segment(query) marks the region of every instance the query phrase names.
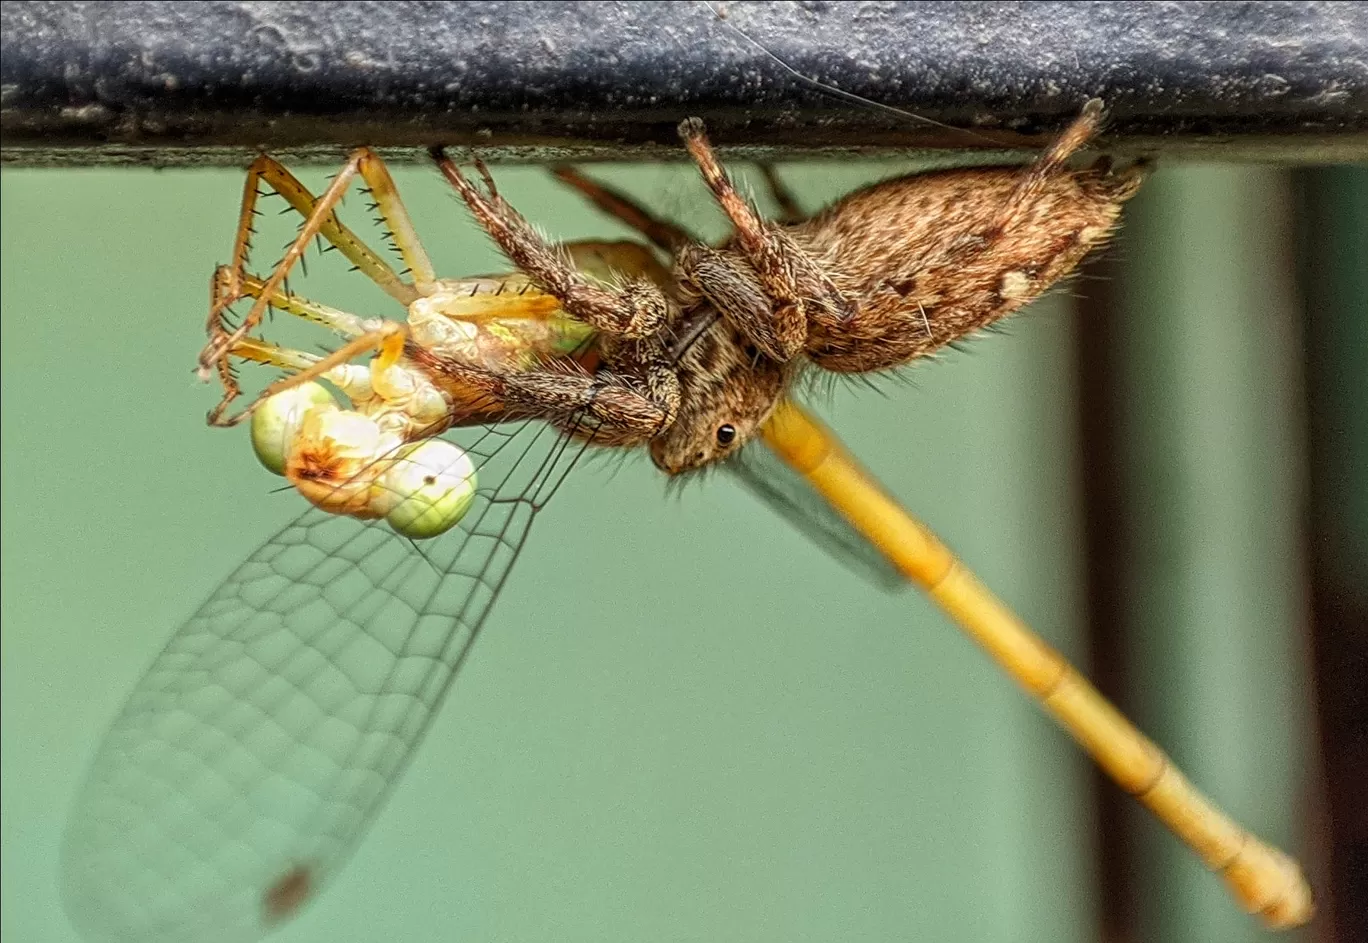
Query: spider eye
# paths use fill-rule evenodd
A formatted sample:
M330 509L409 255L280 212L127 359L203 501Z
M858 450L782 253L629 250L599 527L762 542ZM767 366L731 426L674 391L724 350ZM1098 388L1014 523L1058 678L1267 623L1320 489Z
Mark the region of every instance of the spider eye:
M724 424L717 429L716 437L719 445L724 446L730 445L734 440L736 436L736 429L730 424Z

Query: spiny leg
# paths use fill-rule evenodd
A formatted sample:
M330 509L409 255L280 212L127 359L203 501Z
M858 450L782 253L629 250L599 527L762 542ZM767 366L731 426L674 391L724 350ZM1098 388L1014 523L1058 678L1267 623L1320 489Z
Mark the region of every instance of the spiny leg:
M372 329L361 317L279 289L269 295L270 307L315 323L348 337L356 337ZM244 274L237 277L236 283L240 296L259 298L265 293L266 281L257 276ZM218 274L221 279L229 277L226 266L220 266Z
M440 147L431 152L443 174L462 196L476 219L500 247L508 258L548 293L556 297L571 316L607 333L627 337L646 337L658 331L672 313L673 305L660 288L644 279L633 280L619 288L600 287L591 282L571 265L566 257L539 235L521 215L499 195L486 166L477 161L476 166L486 185L488 197L481 193L460 171Z
M419 292L400 277L388 263L338 220L333 203L319 210L319 201L286 167L263 154L249 168L233 261L235 272L245 272L249 236L261 182L265 182L295 210L308 220L319 214L317 233L333 245L357 268L397 301L406 306L419 296ZM353 153L343 173L349 177L358 169L373 191L378 189L377 202L399 241L399 235L406 228L407 217L400 205L397 225L388 211L389 205L398 199L378 157L368 149L363 148ZM412 265L405 255L406 264Z
M312 301L301 296L277 290L269 295L271 307L320 324L349 338L346 346L325 356L284 347L259 337L247 336L231 347L220 363L225 366L234 357L287 370L292 374L273 383L238 414L222 420L226 407L240 392L229 369L233 387L210 415L214 424L233 425L239 422L269 396L326 374L360 354L379 348L380 354L372 364L369 383L374 391L395 399L404 392L388 384L385 378L389 369L397 364L403 352L407 331L405 326L379 318L365 319ZM247 275L234 280L245 295L258 298L266 295L266 282L255 276ZM213 286L216 298L230 272L225 265L216 270ZM335 376L330 378L346 392L347 384Z
M323 358L317 354L284 347L258 337L246 337L230 351L232 356L263 365L287 370L292 374L309 369Z
M222 421L221 416L228 406L241 392L229 358L234 357L288 370L294 373L309 370L323 358L318 355L283 347L258 337L246 336L231 347L217 365L226 392L220 402L210 414L210 422L234 425L241 417L230 417L230 421ZM355 315L323 305L297 295L278 290L269 296L270 307L319 324L350 339L355 339L376 331L385 331L383 319L365 320ZM261 298L265 293L266 281L251 275L236 275L226 266L220 266L215 273L212 290L215 305L230 286L242 296ZM291 383L278 383L271 392L277 392L312 378L314 374L303 377L291 377ZM264 398L260 396L245 408L248 415Z
M771 357L782 362L792 359L804 347L809 317L819 311L838 317L849 317L854 309L815 262L782 231L765 223L737 190L717 159L708 141L702 120L694 118L680 123L679 133L715 198L735 227L735 246L755 270L764 293L774 301L767 326L744 321L736 325Z
M697 243L698 239L681 226L660 219L625 194L585 176L573 167L562 165L553 168L552 173L559 180L582 194L600 211L623 222L672 255L677 254L684 246Z
M358 170L368 186L390 235L414 280L419 294L427 294L433 289L436 278L434 269L386 166L379 156L371 151L365 150Z
M201 372L209 368L207 362L213 357L225 390L224 399L211 414L211 421L220 421L225 408L240 392L224 350L231 350L260 319L262 303L314 321L353 338L363 334L371 327L355 316L282 291L288 269L307 245L310 229L330 242L385 291L406 306L434 285L435 274L382 159L365 147L357 151L320 201L280 163L263 155L252 163L245 186L231 267L219 267L214 276L208 329L210 340L201 356ZM299 234L270 279L264 281L245 272L261 182L265 182L306 218ZM337 219L335 208L351 175L358 171L367 185L390 235L420 287L409 284ZM258 299L243 324L230 330L224 318L228 307L243 296Z
M286 348L258 337L247 336L231 348L226 356L219 361L219 369L226 372L225 388L232 386L217 409L221 410L241 392L237 387L231 366L230 357L236 357L265 365L279 367L293 372L306 369L321 359L320 355ZM259 298L265 282L253 276L235 277L229 266L218 266L211 281L211 306L217 305L228 291L241 288L246 295ZM322 315L335 313L345 319L355 317L342 312L333 312L297 296L278 292L272 298L272 305L293 314L328 324L322 317L312 317L313 310ZM351 336L358 336L366 332L360 325L359 319L355 319L357 330L346 330L339 324L329 325Z
M354 152L322 197L313 203L302 227L241 324L230 331L223 320L224 310L240 295L236 280L242 273L241 265L245 264L247 240L257 192L249 173L249 184L240 221L238 244L235 248L235 264L231 279L222 284L217 272L214 281L214 294L208 327L209 339L199 358L201 376L217 366L222 377L224 371L222 361L229 349L258 325L266 313L270 297L280 290L293 264L301 258L309 244L330 222L336 222L333 211L355 175L364 152L359 150Z
M240 281L234 269L227 266L218 266L211 278L211 296L210 313L206 330L211 338L226 334L225 312L235 299L241 297L239 290ZM226 352L213 362L213 369L218 373L224 396L214 410L220 412L241 393L234 368ZM207 380L206 367L200 366L201 377Z
M338 220L335 210L351 175L360 171L399 250L424 291L432 285L435 275L384 164L374 152L364 148L357 151L320 201L281 164L263 154L249 168L234 246L232 266L217 271L207 330L210 340L201 356L201 374L207 371L215 360L229 401L239 393L226 365L221 362L226 343L240 339L261 319L261 304L254 305L244 325L230 329L224 317L228 307L243 296L279 298L287 269L298 260L312 233L324 237L385 291L406 306L420 296L420 290L404 281L390 266ZM267 293L264 285L254 285L245 271L261 182L266 183L307 219L296 239L268 283L276 287ZM332 325L345 333L358 333L344 326Z
M371 369L374 376L381 377L396 364L403 352L407 333L405 326L385 320L380 327L354 338L336 350L320 358L267 343L257 338L245 338L234 344L228 353L263 363L273 363L291 370L296 362L304 364L297 372L269 384L246 406L235 414L223 416L232 397L227 396L208 414L211 425L232 426L238 424L255 410L257 406L270 397L322 376L337 367L364 353L377 349L379 353ZM377 393L382 391L377 383ZM313 362L304 363L307 358Z

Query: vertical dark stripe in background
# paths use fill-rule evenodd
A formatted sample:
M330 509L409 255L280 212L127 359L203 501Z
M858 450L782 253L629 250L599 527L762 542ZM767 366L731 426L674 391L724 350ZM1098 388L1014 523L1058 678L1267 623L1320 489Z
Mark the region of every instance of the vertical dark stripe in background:
M1328 884L1322 896L1338 934L1323 939L1361 940L1368 931L1368 166L1307 168L1294 171L1298 213L1298 268L1306 362L1306 420L1308 435L1309 500L1307 541L1311 565L1311 597L1316 693L1325 786L1325 831L1329 846Z
M1130 207L1122 236L1076 283L1079 412L1092 675L1100 685L1236 820L1305 861L1322 901L1340 881L1326 881L1316 799L1322 790L1310 687L1309 561L1298 529L1308 474L1302 401L1306 374L1317 377L1317 364L1303 364L1298 342L1303 308L1293 283L1294 229L1289 173L1256 167L1164 166ZM1100 939L1108 943L1177 943L1263 939L1258 923L1233 911L1211 875L1109 782L1098 778ZM1335 482L1364 496L1364 458L1341 455ZM1283 939L1347 941L1324 915L1309 930ZM1357 365L1341 365L1341 385L1368 374L1361 355ZM1368 761L1359 775L1355 808L1362 810L1368 775ZM1340 407L1341 423L1363 422L1366 410ZM1347 687L1364 674L1341 660ZM1361 232L1354 257L1364 264ZM1363 288L1342 294L1362 300Z
M1085 567L1084 582L1087 603L1089 674L1101 692L1122 704L1126 679L1124 597L1121 581L1124 514L1124 477L1119 464L1120 414L1117 359L1122 355L1116 324L1119 260L1115 246L1089 260L1074 286L1075 339L1078 382L1079 456ZM1133 854L1123 805L1130 801L1101 770L1095 767L1094 784L1098 826L1097 836L1099 939L1102 943L1138 943L1134 935L1135 903L1128 875L1133 867Z

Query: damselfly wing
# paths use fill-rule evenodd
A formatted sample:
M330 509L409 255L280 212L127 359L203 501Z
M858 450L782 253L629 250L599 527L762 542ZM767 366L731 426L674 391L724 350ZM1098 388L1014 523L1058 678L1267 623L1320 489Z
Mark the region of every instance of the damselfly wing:
M64 848L65 900L77 924L94 941L247 941L292 913L334 874L377 810L418 743L509 573L536 515L564 480L586 445L540 422L463 430L463 449L479 459L480 486L467 516L448 533L418 545L385 526L311 508L261 546L215 591L171 639L133 691L102 744L74 809Z

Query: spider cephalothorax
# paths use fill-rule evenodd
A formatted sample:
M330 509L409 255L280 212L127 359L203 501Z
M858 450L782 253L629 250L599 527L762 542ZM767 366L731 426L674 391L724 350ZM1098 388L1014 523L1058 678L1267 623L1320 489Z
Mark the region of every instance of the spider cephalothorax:
M756 435L789 385L796 362L783 363L763 355L738 330L706 306L693 314L706 320L706 327L681 349L674 366L681 391L674 421L650 440L649 451L655 466L671 475L706 466L727 456Z

